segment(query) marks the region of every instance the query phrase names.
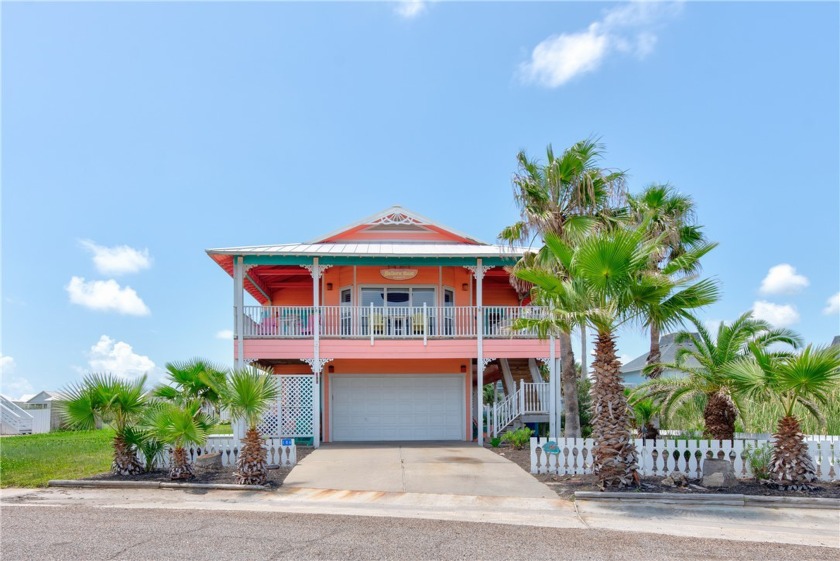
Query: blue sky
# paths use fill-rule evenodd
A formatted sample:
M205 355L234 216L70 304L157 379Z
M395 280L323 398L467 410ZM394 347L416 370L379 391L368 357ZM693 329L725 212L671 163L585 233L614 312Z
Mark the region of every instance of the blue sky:
M199 356L231 364L232 343L216 336L231 327L232 281L203 253L205 248L303 241L397 203L487 241L517 218L510 182L518 149L538 157L549 143L559 150L594 134L606 145L605 166L627 170L632 192L652 182L669 182L696 200L699 220L720 247L705 261L705 273L721 280L725 297L702 315L710 322L730 320L749 309L822 345L840 332L837 295L840 288L840 36L838 3L694 3L653 5L598 3L294 3L191 3L2 3L2 391L11 396L58 388L92 370L110 370L129 376L151 369L155 379L165 362ZM631 358L645 351L646 335L632 328L619 339L619 354Z

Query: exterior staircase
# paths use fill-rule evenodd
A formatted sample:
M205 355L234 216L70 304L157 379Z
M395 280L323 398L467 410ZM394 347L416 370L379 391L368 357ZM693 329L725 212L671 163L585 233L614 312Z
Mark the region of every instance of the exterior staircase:
M13 435L32 434L33 424L33 416L21 408L5 396L0 395L0 434L9 434Z
M549 413L549 384L543 381L535 359L499 359L505 391L505 399L486 407L489 425L488 429L495 437L509 428L518 428L527 422L547 422Z

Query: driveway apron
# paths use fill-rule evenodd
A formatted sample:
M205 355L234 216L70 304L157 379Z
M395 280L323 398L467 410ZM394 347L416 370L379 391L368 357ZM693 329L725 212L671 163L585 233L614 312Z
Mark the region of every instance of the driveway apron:
M284 481L284 487L294 487L356 491L402 492L484 496L497 497L556 498L556 494L512 462L490 451L473 444L458 442L424 442L420 443L360 443L324 444L298 463Z

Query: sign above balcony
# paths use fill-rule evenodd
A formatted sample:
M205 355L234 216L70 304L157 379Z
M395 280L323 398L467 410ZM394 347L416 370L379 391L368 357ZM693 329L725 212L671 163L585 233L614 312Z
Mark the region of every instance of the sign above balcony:
M397 280L399 281L412 279L417 276L419 270L410 268L388 268L386 269L381 269L380 273L382 277L391 280Z

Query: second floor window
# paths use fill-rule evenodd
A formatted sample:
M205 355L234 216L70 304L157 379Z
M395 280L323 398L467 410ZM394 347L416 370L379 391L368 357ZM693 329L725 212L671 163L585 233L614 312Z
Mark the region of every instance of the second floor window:
M422 287L380 287L375 288L361 288L361 305L367 307L371 305L378 307L422 307L424 304L429 307L436 307L435 289Z

